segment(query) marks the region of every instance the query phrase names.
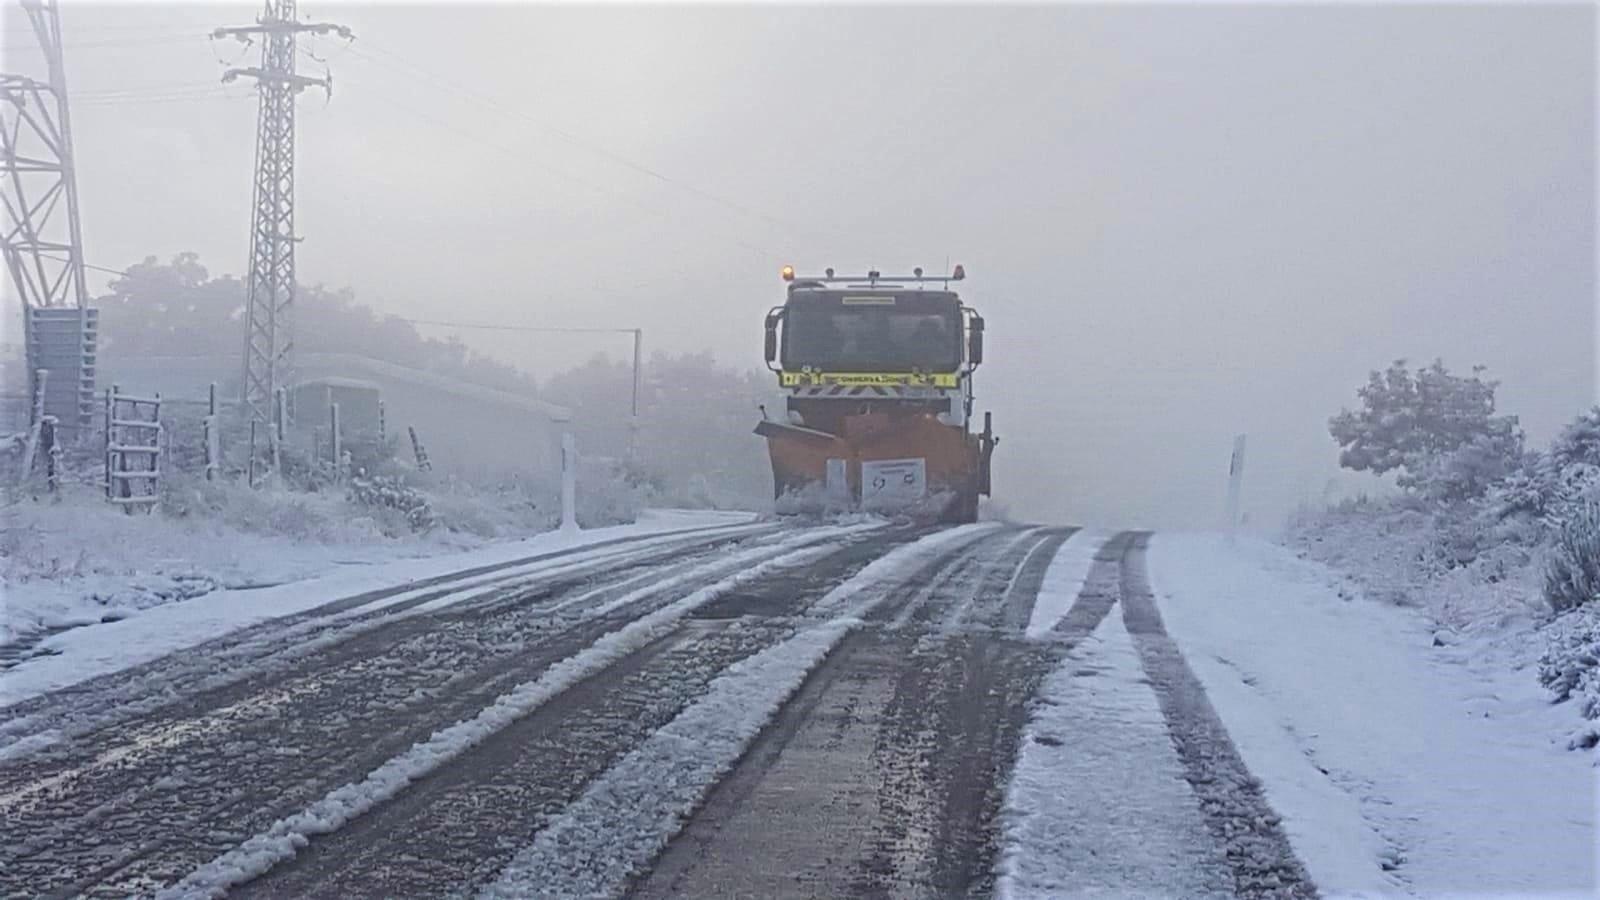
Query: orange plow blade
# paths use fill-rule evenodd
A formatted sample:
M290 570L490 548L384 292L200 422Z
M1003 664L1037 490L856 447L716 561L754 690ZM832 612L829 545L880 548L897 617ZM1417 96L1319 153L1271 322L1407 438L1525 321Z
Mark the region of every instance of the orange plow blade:
M975 521L981 461L977 437L923 414L901 415L867 413L838 419L838 433L768 420L761 422L754 431L767 439L774 477L777 508L780 513L817 513L858 510L944 521Z

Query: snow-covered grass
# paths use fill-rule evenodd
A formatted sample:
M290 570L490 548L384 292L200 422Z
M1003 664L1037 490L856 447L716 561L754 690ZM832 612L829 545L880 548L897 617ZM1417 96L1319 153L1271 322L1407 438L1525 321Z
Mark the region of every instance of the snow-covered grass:
M1326 564L1339 575L1341 596L1368 598L1417 609L1435 626L1434 641L1471 648L1485 662L1539 683L1565 714L1555 729L1572 749L1588 749L1600 744L1600 608L1596 600L1584 601L1600 582L1600 559L1592 555L1600 540L1582 527L1592 519L1574 515L1561 529L1483 542L1480 550L1462 560L1449 550L1455 534L1473 526L1462 510L1425 510L1412 503L1400 499L1359 503L1300 518L1289 528L1284 542L1302 558ZM1552 597L1563 596L1566 610L1557 615Z
M1304 557L1327 563L1346 574L1352 591L1423 609L1440 628L1442 642L1495 637L1485 648L1516 670L1534 670L1557 702L1578 701L1568 705L1590 721L1600 720L1600 704L1588 702L1587 685L1600 681L1600 664L1583 635L1590 633L1593 614L1583 610L1600 602L1600 406L1575 417L1545 449L1524 453L1518 439L1495 450L1480 443L1425 461L1398 483L1411 485L1407 493L1302 515L1289 526L1286 542ZM1572 740L1573 747L1594 747L1600 724L1585 726Z
M1347 577L1268 543L1242 539L1230 546L1219 536L1156 535L1148 558L1166 628L1183 652L1252 773L1260 778L1271 806L1284 817L1284 830L1324 894L1408 892L1420 895L1592 895L1600 885L1595 871L1600 770L1589 757L1566 752L1571 712L1551 705L1531 673L1507 666L1505 633L1497 627L1456 634L1444 641L1426 611L1355 597Z
M422 487L389 486L395 490L348 491L338 486L319 491L292 491L273 485L254 490L232 481L209 482L180 474L167 478L157 513L127 515L110 505L88 484L67 484L59 495L11 492L0 501L0 647L28 645L57 630L125 618L147 608L223 590L240 590L304 579L342 567L449 553L527 537L555 528L557 516L554 494L524 485L475 486L454 480L432 480L420 472ZM632 521L636 512L624 485L608 492L602 484L579 496L580 525L598 527ZM426 527L418 528L405 503L389 504L372 500L399 491L427 505Z
M1288 527L1283 541L1303 558L1321 562L1346 576L1349 592L1394 605L1419 607L1445 630L1469 632L1523 630L1548 616L1549 607L1542 597L1544 556L1539 548L1508 541L1495 544L1466 560L1455 558L1447 546L1446 533L1460 524L1442 520L1442 515L1400 499L1351 502L1323 512L1302 514Z

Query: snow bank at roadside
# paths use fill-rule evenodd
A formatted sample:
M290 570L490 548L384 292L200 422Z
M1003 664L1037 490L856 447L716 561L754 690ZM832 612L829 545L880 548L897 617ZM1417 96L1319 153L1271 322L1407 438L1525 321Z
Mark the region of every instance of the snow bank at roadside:
M1600 775L1591 758L1564 750L1571 712L1552 706L1529 673L1513 671L1489 647L1496 635L1490 632L1437 647L1434 628L1421 612L1362 599L1345 588L1342 576L1270 543L1243 539L1232 545L1216 535L1156 535L1149 556L1151 578L1166 626L1199 678L1251 771L1262 780L1269 800L1319 888L1330 895L1404 891L1424 895L1593 895L1596 889L1597 803Z
M520 540L495 542L475 549L417 558L370 559L363 565L339 564L340 554L333 550L321 558L321 570L298 558L307 568L293 581L270 587L219 590L200 597L169 603L117 621L69 630L44 638L34 648L43 654L23 661L0 675L0 706L135 665L249 625L313 608L338 598L401 586L437 575L632 536L644 536L705 527L732 526L754 521L754 514L704 511L646 511L635 524L573 532L547 532ZM8 588L4 603L14 601Z

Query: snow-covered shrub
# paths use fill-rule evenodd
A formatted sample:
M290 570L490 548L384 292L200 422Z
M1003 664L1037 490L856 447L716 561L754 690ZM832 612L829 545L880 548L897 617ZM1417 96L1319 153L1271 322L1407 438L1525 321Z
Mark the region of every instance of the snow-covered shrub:
M1549 614L1541 592L1542 574L1539 549L1523 543L1505 542L1475 550L1467 560L1449 543L1448 535L1471 530L1460 518L1463 507L1434 508L1408 496L1353 500L1324 511L1304 511L1290 522L1282 539L1302 557L1321 562L1346 575L1355 590L1371 599L1423 609L1435 622L1453 630L1498 629L1515 620L1533 623Z
M1486 523L1516 519L1539 521L1545 516L1548 497L1539 473L1544 458L1539 453L1524 459L1523 464L1511 472L1503 479L1490 487L1485 495L1482 509Z
M1548 564L1545 587L1545 597L1555 611L1560 612L1590 603L1600 596L1600 503L1588 502L1565 517Z
M1600 605L1592 603L1558 616L1546 629L1546 649L1539 661L1538 673L1541 684L1550 690L1556 703L1576 699L1581 715L1592 723L1600 719ZM1600 743L1600 727L1589 723L1571 737L1571 747L1588 748Z
M419 491L396 476L377 476L351 478L346 498L356 505L377 509L395 510L403 516L406 524L414 531L424 531L435 523L434 515L428 499Z
M1600 466L1600 405L1580 415L1567 425L1551 444L1548 455L1558 471L1574 464L1587 464L1591 466Z
M1485 513L1494 519L1527 518L1553 530L1559 528L1565 518L1587 503L1600 500L1600 406L1579 416L1565 427L1545 452L1525 455L1522 464L1493 486L1486 494Z
M1444 504L1469 502L1485 496L1491 487L1520 469L1523 463L1522 433L1502 426L1488 432L1476 435L1460 446L1435 456L1419 455L1410 462L1406 472L1397 478L1397 485L1414 491L1426 500Z

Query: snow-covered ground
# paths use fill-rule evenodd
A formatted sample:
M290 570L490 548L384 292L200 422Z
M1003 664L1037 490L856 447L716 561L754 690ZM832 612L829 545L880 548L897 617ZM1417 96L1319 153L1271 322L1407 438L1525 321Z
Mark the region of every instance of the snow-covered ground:
M108 574L5 586L3 616L15 628L18 623L83 624L43 636L29 645L30 656L0 674L0 706L14 703L31 696L135 665L258 622L303 611L342 597L403 586L433 576L616 539L751 522L754 514L706 511L650 510L634 524L572 532L550 531L520 539L493 541L465 550L438 539L331 546L253 537L245 545L211 544L168 528L153 527L148 541L175 541L170 551L201 570L241 572L247 580L233 587L222 586L191 597L178 597L141 609L119 609L116 618L102 622L105 607L84 587L90 583L135 585L145 576ZM133 517L88 517L91 523L133 521ZM248 547L248 561L239 555Z
M1553 705L1497 629L1436 642L1437 626L1424 612L1365 598L1340 574L1273 544L1242 538L1231 544L1217 535L1156 535L1149 556L1152 583L1167 630L1180 647L1252 773L1256 775L1314 881L1327 894L1411 893L1416 895L1593 896L1600 885L1596 872L1600 770L1591 754L1566 750L1573 712Z
M323 575L335 570L452 553L514 541L549 530L557 524L547 501L530 486L482 488L456 482L435 485L415 497L430 509L431 525L419 534L398 510L360 503L342 490L296 491L270 485L254 491L232 482L204 482L177 476L165 486L162 509L151 515L122 515L88 484L67 484L57 496L6 490L0 500L0 666L23 656L41 639L63 629L129 617L146 609L223 590L249 590ZM614 525L633 518L618 498L621 489L596 489L579 496L580 523Z

